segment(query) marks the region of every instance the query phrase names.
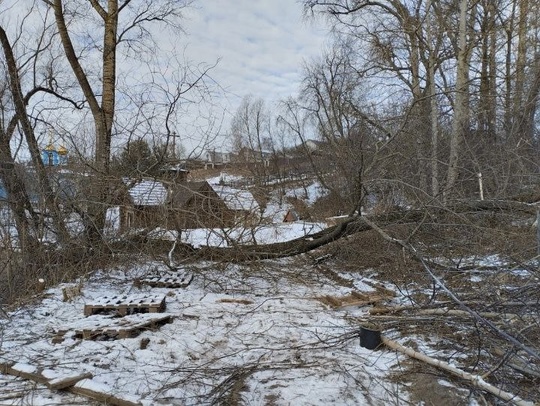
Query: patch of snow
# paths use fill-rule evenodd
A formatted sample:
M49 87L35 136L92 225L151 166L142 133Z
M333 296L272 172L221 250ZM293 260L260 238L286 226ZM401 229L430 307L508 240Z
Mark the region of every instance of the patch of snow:
M214 247L228 247L232 241L235 244L267 244L277 242L285 242L306 236L323 230L327 227L325 223L306 222L298 221L300 222L262 225L251 228L195 229L186 229L181 232L181 241L196 248L205 246ZM173 230L155 229L147 235L152 238L173 241L177 238L177 232Z
M484 280L481 276L477 275L471 274L470 281L474 283L478 283L483 281Z
M218 185L227 184L239 181L243 179L243 177L242 176L232 175L225 172L221 172L219 176L206 179L207 182L211 185Z
M269 220L273 223L282 223L288 211L295 208L290 204L285 203L281 204L277 202L271 201L266 206L262 217Z
M286 191L286 196L290 197L297 198L302 201L309 205L313 205L317 200L327 195L329 191L323 187L319 182L313 182L305 187L301 187Z
M50 289L41 303L10 313L11 319L0 321L3 339L0 343L3 359L56 371L60 377L90 372L95 378L79 382L77 386L112 394L127 400L140 401L143 405L170 404L194 405L211 403L219 398L219 391L213 392L222 383L243 375L246 388L238 394L246 404L264 404L273 398L276 404L309 404L317 406L332 404L365 404L374 400L382 405L392 400L393 390L388 390L391 381L385 377L399 361L392 352L366 350L360 346L357 336L350 334L358 328L356 321L323 305L315 298L325 295L339 295L350 290L319 274L315 274L311 267L298 267L293 260L262 261L259 272L236 264L224 264L217 267L208 264L196 271L194 281L185 289L133 287L133 278L156 267L156 262L142 263L130 270L106 270L94 274L83 286L84 297L77 297L71 302L63 302L60 287ZM56 345L51 342L55 329L85 319L83 313L84 303L93 301L100 297L127 293L166 294L167 313L176 315L172 323L164 325L154 331L145 331L138 337L107 341L77 340L70 338ZM34 402L33 398L17 402L41 405L62 403L56 400ZM73 404L76 397L62 393L64 404ZM142 349L140 343L143 338L149 339L148 347Z
M297 222L268 225L263 225L249 229L242 228L232 229L194 229L182 231L181 241L198 248L202 246L225 247L230 246L229 242L233 242L236 244L266 244L276 242L284 242L303 237L307 235L321 231L327 226L322 223Z
M37 368L33 365L28 364L19 362L12 366L12 367L14 370L26 373L33 373L37 372Z

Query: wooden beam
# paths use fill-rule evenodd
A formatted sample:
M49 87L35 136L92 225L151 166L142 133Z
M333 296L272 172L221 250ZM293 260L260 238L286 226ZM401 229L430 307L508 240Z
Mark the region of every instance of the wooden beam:
M61 378L48 379L42 375L40 369L36 367L33 372L22 370L17 368L17 364L10 362L5 363L0 363L0 373L26 379L41 384L45 385L52 390L61 390L96 400L112 406L141 406L141 403L119 397L106 392L103 385L94 385L91 379L92 373L84 373Z
M92 379L93 377L92 373L86 372L88 373L84 373L70 376L66 376L57 378L50 380L46 383L49 389L54 390L62 390L74 386L78 382L84 379Z

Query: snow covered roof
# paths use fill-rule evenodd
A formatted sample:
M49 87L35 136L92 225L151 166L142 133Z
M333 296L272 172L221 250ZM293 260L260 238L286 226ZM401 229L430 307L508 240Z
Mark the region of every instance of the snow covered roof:
M139 182L128 190L134 205L139 206L156 206L165 204L167 199L168 193L167 189L162 182L147 179Z
M228 208L232 210L243 211L253 211L258 210L259 206L253 195L249 191L245 190L235 189L230 187L218 185L212 185L212 187L219 197L224 201Z

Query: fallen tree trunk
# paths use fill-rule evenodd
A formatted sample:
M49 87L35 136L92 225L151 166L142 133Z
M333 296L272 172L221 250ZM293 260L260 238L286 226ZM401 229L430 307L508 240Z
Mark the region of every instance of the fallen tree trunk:
M515 360L510 357L506 363L508 366L521 373L525 375L528 375L536 378L540 378L540 371L532 368L523 362L519 360ZM500 357L506 357L507 353L500 348L496 348L492 349L494 354Z
M440 216L450 213L493 212L525 213L532 215L536 213L535 207L529 204L513 201L486 200L482 201L468 201L458 202L451 206L433 206L422 209L404 210L398 210L377 215L363 216L356 215L349 217L340 223L316 233L285 242L259 245L236 245L228 247L212 247L204 246L200 248L194 248L185 244L178 244L176 254L195 260L205 260L238 262L281 258L293 256L308 252L348 236L373 229L372 224L376 224L380 227L391 225L418 223L426 219L430 219L435 223Z
M237 245L229 247L211 247L205 246L198 249L193 249L188 254L191 259L200 260L209 260L239 262L255 260L274 259L293 256L308 252L350 235L373 229L370 225L363 221L361 216L353 216L334 226L325 229L319 232L284 242L260 245ZM426 214L422 211L397 211L381 215L373 216L374 221L384 225L413 223L421 220ZM180 248L179 254L187 253Z
M511 402L519 406L534 406L534 403L529 401L524 400L517 396L494 386L484 381L480 376L471 374L453 366L443 361L430 357L411 348L405 347L395 341L382 336L382 341L387 347L438 368L443 370L468 381L477 387L490 393L503 400Z

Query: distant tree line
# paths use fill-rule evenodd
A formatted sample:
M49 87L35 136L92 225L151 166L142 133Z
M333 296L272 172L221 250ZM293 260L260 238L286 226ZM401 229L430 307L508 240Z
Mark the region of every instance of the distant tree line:
M246 99L238 110L232 128L235 145L256 145L260 150L279 145L279 139L293 139L300 145L313 137L324 145L317 157L311 154L312 167L322 183L352 210L359 211L373 195L389 204L422 204L434 200L445 205L456 199L505 198L526 194L539 197L540 140L537 115L540 89L540 7L536 2L511 0L427 0L339 1L329 2L311 0L304 2L306 14L315 18L324 18L332 29L333 43L321 58L306 63L300 96L284 101L275 111L269 111L262 100Z

